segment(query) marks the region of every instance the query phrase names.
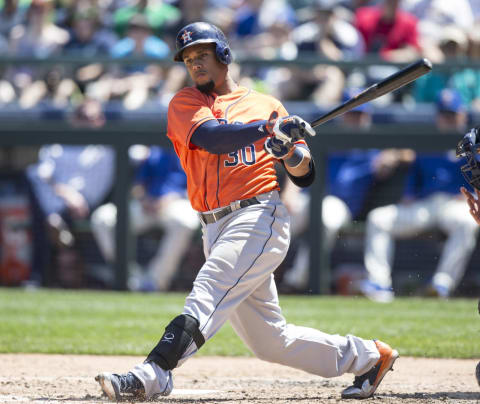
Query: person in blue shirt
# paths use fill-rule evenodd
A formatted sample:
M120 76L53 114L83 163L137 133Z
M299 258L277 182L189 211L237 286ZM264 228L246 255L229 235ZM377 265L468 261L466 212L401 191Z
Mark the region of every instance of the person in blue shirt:
M75 245L74 235L71 229L71 224L78 219L87 219L92 211L104 202L112 188L114 179L114 151L109 147L98 145L70 145L54 144L45 146L40 149L38 162L26 167L26 177L29 185L33 217L33 265L31 281L36 284L44 283L55 249L66 251Z
M162 59L166 58L170 54L170 49L166 42L154 35L153 31L145 15L143 14L137 14L132 16L128 24L127 35L113 46L110 53L112 57L119 58L134 56L140 57L141 56ZM142 72L145 66L135 66L128 68L132 71L137 70Z
M123 107L128 110L135 110L145 105L153 95L158 93L161 88L168 88L167 83L176 82L170 76L169 69L153 63L139 62L125 65L118 65L111 68L112 77L105 77L105 87L109 89L108 97L121 98ZM155 35L146 15L139 13L132 16L129 21L126 36L118 41L110 50L110 57L115 58L138 58L165 59L171 51L167 43Z
M414 237L420 232L431 229L439 229L445 233L447 237L437 268L426 291L428 295L446 298L454 291L463 276L471 254L475 247L478 227L469 213L469 209L458 190L466 184L461 174L460 168L463 162L458 160L453 150L442 153L424 153L417 156L411 168L407 185L401 202L373 209L368 215L366 235L364 261L368 274L368 279L364 285L364 294L376 301L385 302L391 301L394 296L391 275L394 252L394 239ZM443 90L437 101L437 127L441 130L464 130L464 107L459 94L452 90Z
M145 275L131 274L129 281L129 287L134 290L153 291L163 291L168 290L184 255L188 248L193 234L199 225L197 214L191 207L186 195L186 176L175 153L168 149L152 146L149 151L148 157L138 166L132 191L133 196L130 206L130 222L131 230L136 236L154 228L159 228L164 231L157 252L150 262ZM92 215L92 231L105 258L109 262L113 261L115 254L114 234L117 215L116 205L109 203L98 208Z

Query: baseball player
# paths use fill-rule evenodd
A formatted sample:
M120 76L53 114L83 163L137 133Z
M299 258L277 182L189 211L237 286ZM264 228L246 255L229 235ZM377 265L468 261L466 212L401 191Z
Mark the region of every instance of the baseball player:
M395 252L395 240L409 238L423 231L433 229L441 230L447 237L436 270L423 293L432 297L447 298L453 293L463 277L471 255L475 247L479 228L475 222L466 214L467 210L459 189L465 182L458 171L461 164L456 158L454 151L419 153L411 166L406 188L402 199L397 203L376 208L369 212L366 221L366 227L364 261L369 277L362 285L362 292L374 301L389 302L394 298L391 276ZM465 107L457 91L450 89L444 89L439 93L436 103L436 125L440 132L448 130L463 130L466 113Z
M475 127L470 130L457 145L456 154L458 158L463 157L468 161L460 168L467 182L471 185L474 190L474 194L471 194L465 187L461 187L461 191L467 200L471 215L476 222L480 225L480 157L478 153L478 149L480 145L480 127Z
M229 320L235 331L256 356L264 360L290 366L324 377L335 377L347 372L355 374L354 383L342 392L342 398L363 398L372 396L383 378L398 357L398 352L383 342L363 339L352 335L329 335L315 329L288 324L282 314L273 273L286 255L290 239L288 214L279 197L274 161L278 160L283 164L290 179L297 185L303 187L310 185L315 177L315 166L304 137L315 133L309 124L298 116L289 116L282 104L274 98L237 85L230 75L228 66L232 59L231 51L224 35L217 27L202 21L184 26L177 35L175 61L183 61L195 86L179 90L169 104L167 133L186 173L189 200L201 219L206 260L200 269L185 303L183 311L168 324L160 340L144 361L126 374L101 373L96 378L104 392L113 401L129 395L150 399L158 395L169 395L173 388L172 371L193 355Z
M480 157L479 153L480 147L480 127L476 127L471 129L459 142L456 149L456 156L459 158L466 158L466 163L460 168L467 182L474 188L474 196L464 187L461 187L461 191L466 198L470 211L470 213L474 220L480 225ZM475 376L480 387L480 361L476 367ZM480 315L480 300L477 307Z

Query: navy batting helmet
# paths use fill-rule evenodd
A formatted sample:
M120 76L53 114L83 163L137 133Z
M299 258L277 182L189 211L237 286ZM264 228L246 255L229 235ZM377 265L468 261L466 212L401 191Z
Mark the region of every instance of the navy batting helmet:
M466 158L466 164L461 167L461 170L467 182L473 187L480 190L480 153L479 155L480 147L480 127L474 128L462 138L458 144L456 150L456 156Z
M216 46L216 56L221 63L228 64L232 61L232 55L226 38L223 32L217 27L211 24L204 22L196 22L188 25L181 29L177 35L176 40L176 48L177 52L174 56L174 61L183 61L183 57L182 54L185 49L190 46L203 43L214 43Z

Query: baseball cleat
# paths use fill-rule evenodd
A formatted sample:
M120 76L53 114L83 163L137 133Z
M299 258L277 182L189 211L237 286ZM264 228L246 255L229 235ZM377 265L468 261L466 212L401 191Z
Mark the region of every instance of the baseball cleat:
M445 299L449 297L449 291L447 287L438 284L434 284L432 283L427 286L425 290L425 296L428 297L433 297Z
M95 377L95 379L100 385L103 391L111 401L121 401L124 396L123 394L127 394L136 397L145 397L145 390L143 385L141 382L133 373L129 372L125 375L113 374L107 372L103 372Z
M394 299L394 293L391 287L383 287L369 280L365 280L360 283L360 293L371 300L380 303L391 303Z
M388 371L392 369L394 363L399 356L398 352L390 347L390 346L380 341L375 340L375 343L380 354L380 358L377 362L374 367L364 374L360 376L356 376L352 385L343 390L341 395L343 399L362 399L372 397L380 383Z

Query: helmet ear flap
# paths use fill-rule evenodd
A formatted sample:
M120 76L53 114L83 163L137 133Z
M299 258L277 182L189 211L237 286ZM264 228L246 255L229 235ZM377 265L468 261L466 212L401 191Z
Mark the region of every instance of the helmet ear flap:
M232 58L230 49L227 47L219 46L221 45L217 44L217 53L216 51L217 57L221 63L226 64L232 63L231 62Z

